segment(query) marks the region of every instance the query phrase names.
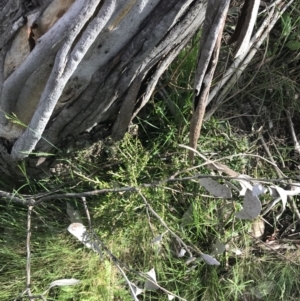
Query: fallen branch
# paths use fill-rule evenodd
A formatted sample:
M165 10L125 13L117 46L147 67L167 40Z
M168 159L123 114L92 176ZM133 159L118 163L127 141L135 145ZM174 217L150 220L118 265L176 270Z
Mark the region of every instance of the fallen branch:
M27 255L26 274L26 287L29 298L32 296L30 288L31 282L31 269L30 271L31 265L31 256L30 247L31 229L31 220L32 206L29 206L28 208L27 227L27 234L26 245Z
M196 175L185 177L179 178L175 178L172 176L166 179L161 180L148 183L142 184L138 186L132 186L117 188L111 188L96 190L89 191L77 193L62 193L52 194L46 193L44 196L40 194L28 196L28 195L25 196L21 195L23 199L14 196L16 194L0 191L0 196L7 201L11 201L20 204L28 206L36 206L44 202L49 201L55 199L78 198L110 193L133 192L142 189L149 188L160 187L164 184L172 182L180 182L200 179L203 178L207 178L229 180L240 180L240 178L236 177L214 175L210 175L196 174ZM281 183L285 180L295 180L295 179L286 177L286 178L269 179L263 178L251 178L243 179L246 181L253 181L263 183Z

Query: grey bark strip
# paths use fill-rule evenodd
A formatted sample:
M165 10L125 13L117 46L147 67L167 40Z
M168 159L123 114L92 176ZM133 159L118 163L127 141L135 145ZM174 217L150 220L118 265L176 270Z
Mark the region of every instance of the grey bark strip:
M247 51L236 58L232 64L225 73L222 78L210 92L208 100L207 105L214 99L214 106L210 111L206 113L204 120L208 120L213 114L225 98L227 94L231 88L237 81L257 52L259 48L268 36L270 32L273 28L276 23L289 6L295 1L291 0L286 3L282 0L277 0L270 6L270 10L267 17L253 36L248 46Z
M0 31L0 45L7 45L12 37L21 26L24 25L27 16L33 12L39 11L40 12L44 10L53 0L33 1L36 3L32 3L32 1L9 0L11 1L0 1L0 18L1 22ZM31 4L30 10L25 2L28 2L28 4Z
M131 120L132 115L136 101L137 96L140 89L143 77L142 75L138 75L134 80L129 88L126 96L124 100L120 109L120 111L116 120L113 126L112 131L111 138L115 141L117 141L123 138L127 130Z
M170 49L164 58L159 65L149 81L144 94L142 97L142 100L138 108L136 108L134 112L131 121L135 118L140 110L144 107L150 98L155 89L157 82L164 72L176 57L185 45L192 37L196 32L199 26L203 22L205 13L204 12L205 6L206 8L206 3L199 1L192 5L189 10L183 17L183 22L175 26L169 31L168 38L159 45L156 49L160 48L164 50L171 46L170 45L174 44L177 46ZM174 36L179 38L174 41Z
M203 35L200 46L201 50L198 62L195 80L194 110L191 121L190 130L190 139L189 146L195 149L199 138L208 97L211 84L218 59L222 35L225 22L230 1L228 0L224 0L217 6L217 1L212 0L208 2L206 13L206 17L204 22ZM189 157L192 161L194 157L194 152L190 151L189 153Z
M230 1L228 0L223 0L218 4L219 0L210 0L207 4L206 12L200 44L199 56L196 70L194 87L196 96L198 96L201 90L203 80L210 61L210 58L215 47L216 42L218 38L219 34L223 27L224 21L226 17Z
M19 68L14 72L5 80L0 100L0 106L3 111L9 114L13 111L20 93L24 85L29 77L39 66L43 64L45 60L55 54L63 41L73 29L76 25L81 23L85 19L85 15L87 11L87 6L86 1L81 0L77 0L70 8L52 28L38 40L36 46ZM0 124L7 125L7 120L4 115L4 114L0 114Z
M85 16L69 35L64 45L57 55L54 67L41 97L38 109L36 110L28 127L14 145L11 155L14 160L22 160L33 150L40 139L51 116L57 102L67 82L90 47L103 28L107 23L115 10L116 4L116 0L106 1L101 8L96 18L91 21L85 30L78 42L70 53L71 48L75 40L83 27L93 14L98 6L99 1L92 0L84 4L87 9Z
M249 44L254 27L257 18L259 6L260 4L260 0L246 0L242 9L242 11L237 24L232 40L237 40L235 47L234 53L234 57L237 57L246 51Z

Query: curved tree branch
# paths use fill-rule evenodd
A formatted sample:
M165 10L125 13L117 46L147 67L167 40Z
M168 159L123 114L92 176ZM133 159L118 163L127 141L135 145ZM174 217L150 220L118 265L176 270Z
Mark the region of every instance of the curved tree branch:
M86 17L87 7L86 2L80 0L76 0L74 4L70 8L52 28L38 40L36 45L32 52L28 56L19 68L14 72L5 80L0 100L0 104L1 110L8 114L13 112L20 93L29 76L45 62L55 55L61 44L76 25L81 23ZM0 124L4 125L8 124L4 114L0 112Z
M83 27L94 13L99 3L97 0L92 0L84 4L86 11L80 23L77 24L73 31L69 35L64 45L57 55L54 67L42 95L38 108L35 112L31 121L28 127L14 145L11 155L14 160L21 160L27 156L33 150L40 139L49 120L60 96L67 82L100 32L107 23L115 10L116 4L116 0L111 0L104 3L95 19L88 25L79 41L71 52L72 45Z

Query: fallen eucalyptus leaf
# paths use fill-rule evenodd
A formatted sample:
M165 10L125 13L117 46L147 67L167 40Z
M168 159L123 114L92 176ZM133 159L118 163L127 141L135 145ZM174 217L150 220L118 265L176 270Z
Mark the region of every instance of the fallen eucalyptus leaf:
M210 178L203 178L199 180L201 186L202 186L210 193L214 196L216 197L227 198L232 198L232 194L231 189L226 186L221 184L214 180Z
M72 279L62 279L54 281L51 283L50 284L48 289L50 289L55 286L66 286L75 285L81 282L80 281L80 280L75 279L71 278Z
M158 236L153 239L151 243L154 244L159 244L162 240L163 234L162 234Z
M145 283L145 290L149 290L154 291L160 288L158 287L160 286L156 285L157 283L156 278L156 274L154 268L153 268L148 272L146 273L150 278L153 281L149 281L148 278Z
M236 217L242 219L253 219L257 217L260 214L262 207L260 200L255 196L252 195L252 190L251 192L248 188L244 197L243 204L243 209L235 214Z
M131 282L130 283L131 286L135 297L143 293L144 291L145 290L138 287L138 286Z
M255 184L252 189L252 194L255 198L255 196L260 196L258 195L263 194L268 190L265 187L260 184Z
M92 241L89 235L86 230L86 228L83 224L79 223L73 223L68 227L68 231L73 235L80 241L88 248L101 253L101 251L99 247L96 243L92 243Z
M263 236L265 228L265 224L263 220L260 218L258 218L254 220L252 224L252 228L253 236L257 238L261 238Z
M179 253L176 255L180 258L182 257L186 254L186 250L183 248L181 248Z
M220 265L220 262L219 262L214 258L211 256L207 254L202 253L201 256L208 265Z
M218 255L223 253L226 249L225 244L224 244L218 239L217 239L212 248L212 255Z

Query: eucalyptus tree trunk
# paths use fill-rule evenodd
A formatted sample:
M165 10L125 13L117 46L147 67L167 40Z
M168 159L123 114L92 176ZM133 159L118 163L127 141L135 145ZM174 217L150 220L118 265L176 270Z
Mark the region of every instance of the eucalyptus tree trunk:
M19 170L16 166L23 160L31 172L38 170L40 161L34 154L55 153L56 149L62 147L67 139L89 139L95 141L111 135L113 139L117 140L123 137L131 120L147 102L153 92L159 78L173 60L200 27L205 17L206 1L200 0L30 0L0 1L0 14L1 18L0 37L1 65L0 76L0 170L10 176Z

